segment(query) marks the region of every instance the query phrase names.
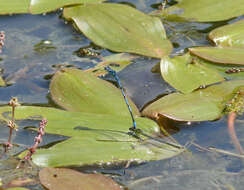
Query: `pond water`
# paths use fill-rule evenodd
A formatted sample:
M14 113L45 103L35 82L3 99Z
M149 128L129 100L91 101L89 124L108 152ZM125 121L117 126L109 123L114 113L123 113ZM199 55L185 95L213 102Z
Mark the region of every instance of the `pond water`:
M0 16L0 30L5 31L6 37L5 45L3 51L0 55L0 68L3 69L2 76L8 83L8 87L0 87L0 101L1 105L6 104L12 96L17 97L22 104L29 104L55 106L49 97L49 85L52 74L61 67L68 67L72 66L82 69L87 69L93 67L99 60L99 58L88 56L79 56L74 52L81 48L91 48L103 57L114 53L98 47L80 33L75 30L70 23L66 23L61 17L61 11L44 15L26 15ZM127 168L97 168L95 170L109 175L126 188L133 190L165 189L171 190L202 189L242 190L244 185L244 163L242 159L234 156L213 152L207 152L190 143L194 143L202 147L213 147L226 150L234 153L238 153L235 149L231 141L227 128L227 117L224 117L219 120L214 122L188 123L181 123L169 122L168 127L173 137L182 145L188 144L188 151L176 157L170 159L145 163ZM145 105L158 97L169 93L175 91L172 87L167 84L158 73L152 73L151 68L160 61L158 59L146 58L141 56L133 61L134 62L119 73L123 85L126 89L128 94L141 110ZM173 55L180 54L188 47L211 44L206 38L209 31L218 26L226 24L226 22L211 23L178 23L164 22L168 37L174 43L174 48ZM136 7L140 10L147 13L155 9L156 5L162 1L137 0L128 2L112 1L112 2L126 3ZM244 145L244 116L236 118L236 131L241 144ZM32 142L26 142L27 136L19 134L16 143L28 145ZM8 177L6 173L0 173L1 178ZM33 185L32 189L40 189L43 187ZM65 137L52 137L59 141ZM1 140L7 133L1 132ZM43 142L48 144L48 139L53 138L49 137ZM2 172L6 167L2 165L1 168ZM92 172L93 170L87 169L86 172ZM33 139L33 134L27 138Z

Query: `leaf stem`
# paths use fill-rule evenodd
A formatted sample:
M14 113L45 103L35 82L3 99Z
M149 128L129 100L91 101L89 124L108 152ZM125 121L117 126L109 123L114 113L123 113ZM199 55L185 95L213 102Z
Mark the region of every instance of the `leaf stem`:
M243 149L239 141L235 131L235 127L234 123L235 125L236 114L237 116L236 112L230 112L228 116L228 130L232 141L235 147L240 153L242 156L244 153Z

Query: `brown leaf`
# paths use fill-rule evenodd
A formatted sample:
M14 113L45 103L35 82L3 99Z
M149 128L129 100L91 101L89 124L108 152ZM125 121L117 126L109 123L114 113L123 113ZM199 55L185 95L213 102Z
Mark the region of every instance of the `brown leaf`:
M74 170L63 168L43 168L39 173L40 180L43 186L50 190L65 190L69 189L76 190L121 190L120 186L111 179L100 174L85 174Z

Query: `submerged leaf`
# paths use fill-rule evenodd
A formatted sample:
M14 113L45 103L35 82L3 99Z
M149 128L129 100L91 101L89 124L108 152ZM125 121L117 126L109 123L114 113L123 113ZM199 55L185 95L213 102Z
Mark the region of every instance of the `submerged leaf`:
M68 20L73 20L78 27L84 34L98 45L118 52L129 52L133 53L140 54L147 56L160 58L166 55L169 55L172 49L172 46L169 40L167 40L164 28L159 18L152 17L145 14L137 10L126 5L118 4L111 4L107 3L105 4L87 4L80 6L65 8L63 13L64 17Z
M43 168L39 173L40 180L43 186L49 190L68 190L66 189L80 190L84 189L85 190L121 190L120 186L115 182L111 179L100 174L87 174L83 173L73 170L65 168Z
M188 21L207 22L212 22L226 20L243 15L244 13L244 5L243 0L234 0L236 1L230 0L197 0L197 2L194 0L176 0L178 3L170 7L165 10L166 18L174 20L175 19L179 19Z
M241 20L231 24L220 27L215 29L209 33L209 37L216 45L224 47L231 47L244 48L244 19Z
M77 69L68 68L57 72L52 79L50 86L50 91L53 99L57 104L70 111L77 111L81 112L103 114L120 115L129 116L129 113L120 90L110 83L96 77L91 74ZM132 101L129 101L135 115L140 115L138 110Z
M6 83L2 77L0 75L0 87L2 87L6 86Z
M200 57L203 59L213 62L217 63L233 65L244 65L244 55L243 51L244 51L242 48L237 48L225 47L221 48L217 47L197 47L195 48L189 48L190 53Z
M173 58L170 58L166 57L161 59L160 68L161 66L161 73L164 79L171 85L176 89L184 93L189 93L196 89L200 87L219 82L224 80L224 79L218 72L207 67L196 62L194 62L194 59L188 54L183 55L185 56L177 56Z
M224 82L220 84L211 86L205 89L198 90L193 92L189 94L185 94L175 93L165 96L154 102L144 109L142 113L145 116L150 117L155 119L159 119L160 117L165 116L175 120L184 121L197 121L214 120L220 118L222 114L227 102L232 98L234 94L236 89L244 84L244 80L237 80L235 81L230 81Z

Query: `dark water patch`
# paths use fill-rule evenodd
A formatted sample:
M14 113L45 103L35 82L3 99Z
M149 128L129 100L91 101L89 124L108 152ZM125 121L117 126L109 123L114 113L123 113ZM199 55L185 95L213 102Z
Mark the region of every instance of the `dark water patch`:
M154 65L160 61L157 59L143 58L139 58L134 61L134 63L128 66L118 74L121 80L122 84L122 85L126 90L126 92L133 101L137 106L140 110L141 109L145 106L144 105L153 100L158 96L162 94L168 94L174 90L171 86L164 81L159 73L152 73L151 70Z

